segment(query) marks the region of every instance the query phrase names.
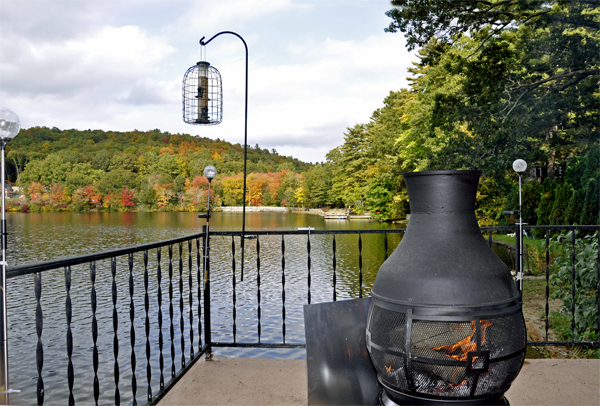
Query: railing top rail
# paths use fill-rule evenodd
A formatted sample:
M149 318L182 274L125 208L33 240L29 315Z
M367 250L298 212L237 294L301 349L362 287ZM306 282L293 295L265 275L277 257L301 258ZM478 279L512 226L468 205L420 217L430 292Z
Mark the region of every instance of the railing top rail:
M533 229L554 230L565 230L569 231L574 230L600 230L600 225L536 225L524 225L523 229L529 230ZM483 231L518 231L519 228L518 225L513 225L511 226L491 226L479 227Z
M247 236L266 235L305 235L309 234L314 235L350 234L375 234L398 233L403 233L407 230L404 228L397 228L395 229L362 229L340 230L315 230L311 229L285 230L272 230L264 231L256 230L258 231L246 230L244 234ZM210 230L210 236L241 236L243 232L237 231L214 231Z
M600 230L600 225L555 225L551 226L545 225L541 225L529 226L525 225L523 229L530 229L537 228L535 229L558 230ZM517 228L519 227L515 226Z
M95 261L129 254L174 244L202 237L205 233L194 234L153 243L142 244L138 246L123 248L80 256L64 258L41 262L10 267L7 272L7 279L19 276ZM245 236L285 235L322 235L345 234L377 234L404 233L407 228L396 228L394 229L362 229L340 230L314 230L310 229L254 231L250 230L245 231ZM549 226L539 226L525 226L524 229L567 230L600 230L600 225L591 225L569 226L565 225ZM496 231L501 232L518 230L518 226L506 226L504 227L480 227L483 232ZM241 236L243 232L237 231L210 231L211 236Z
M46 261L9 267L7 271L7 279L20 276L80 264L129 254L139 252L192 240L197 238L204 237L204 232L181 237L130 247L123 248L96 253L72 257L62 258Z

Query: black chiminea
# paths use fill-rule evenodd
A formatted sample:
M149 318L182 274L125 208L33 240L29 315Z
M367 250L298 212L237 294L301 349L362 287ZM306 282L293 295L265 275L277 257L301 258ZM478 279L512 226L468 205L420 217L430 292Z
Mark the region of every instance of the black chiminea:
M427 171L404 174L409 196L411 215L406 233L396 250L380 268L373 287L366 332L367 347L383 388L379 402L384 405L465 404L508 404L504 394L521 369L525 357L526 333L520 296L508 268L488 246L480 231L474 212L480 171Z

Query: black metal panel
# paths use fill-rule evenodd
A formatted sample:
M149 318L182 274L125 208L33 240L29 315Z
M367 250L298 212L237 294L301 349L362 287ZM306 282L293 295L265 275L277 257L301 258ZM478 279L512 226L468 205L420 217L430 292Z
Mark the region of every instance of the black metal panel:
M368 354L365 341L365 334L370 298L358 299L308 305L304 305L308 384L308 405L379 405L378 397L381 387L377 380L376 373Z

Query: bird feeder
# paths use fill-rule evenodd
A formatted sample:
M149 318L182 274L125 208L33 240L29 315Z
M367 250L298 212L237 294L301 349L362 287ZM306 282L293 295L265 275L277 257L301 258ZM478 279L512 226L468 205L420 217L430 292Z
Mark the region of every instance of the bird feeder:
M205 61L201 61L189 68L184 75L182 86L183 106L183 122L196 125L215 125L221 123L222 119L222 85L221 76L218 70Z

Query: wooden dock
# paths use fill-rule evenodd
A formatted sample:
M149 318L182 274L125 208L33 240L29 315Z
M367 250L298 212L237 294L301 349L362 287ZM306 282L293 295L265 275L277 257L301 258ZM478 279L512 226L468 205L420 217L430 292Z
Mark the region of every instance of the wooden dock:
M349 216L348 214L340 213L329 213L331 214L327 214L323 215L323 219L328 220L348 220Z

